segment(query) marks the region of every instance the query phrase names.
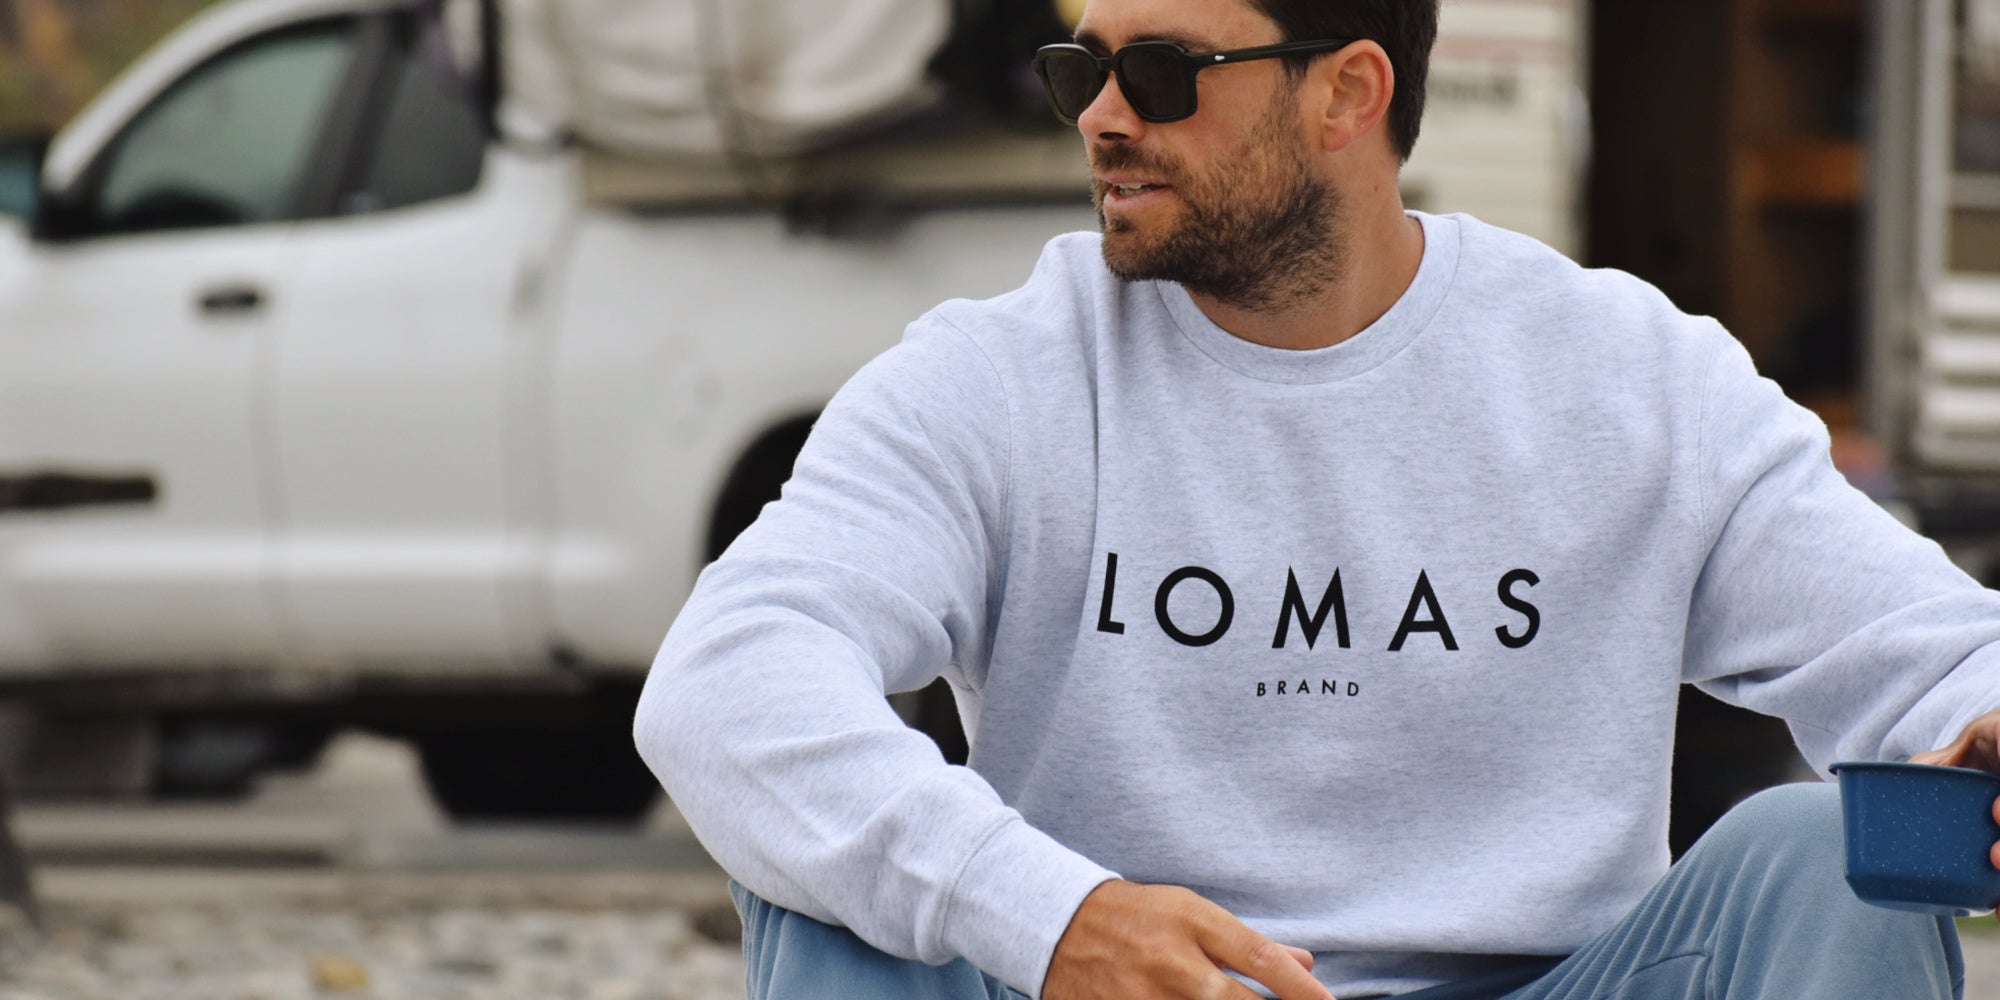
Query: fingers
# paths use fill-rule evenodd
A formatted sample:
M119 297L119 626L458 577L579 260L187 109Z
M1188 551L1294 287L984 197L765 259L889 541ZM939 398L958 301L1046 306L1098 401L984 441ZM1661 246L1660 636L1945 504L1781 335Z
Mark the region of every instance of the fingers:
M1910 763L1967 767L1991 771L2000 770L2000 710L1980 717L1967 726L1952 743L1946 747L1917 754L1909 758Z
M1263 1000L1259 995L1235 979L1220 970L1211 970L1209 974L1205 975L1196 991L1191 995L1200 1000Z
M1992 771L2000 761L1996 761L1991 744L1968 733L1947 747L1912 755L1909 759L1909 763L1971 768Z
M1218 907L1215 912L1222 916L1203 928L1202 946L1209 956L1225 967L1250 978L1272 990L1280 1000L1332 1000L1331 994L1307 971L1311 961L1309 953L1301 963L1296 949L1280 945L1257 933Z
M1912 755L1909 759L1909 763L1928 765L1969 767L1968 757L1973 747L1973 735L1968 731L1946 747Z
M1187 889L1110 880L1086 896L1057 945L1042 990L1047 1000L1123 1000L1132 996L1172 997L1178 1000L1255 1000L1259 994L1231 975L1230 970L1269 988L1282 1000L1331 1000L1331 996L1308 972L1314 959L1306 950L1277 944L1243 924L1225 909Z
M1210 974L1201 980L1199 987L1188 995L1196 1000L1265 1000L1262 996L1219 968L1210 970ZM1330 1000L1334 999L1320 987L1320 992L1313 996Z
M1963 732L1950 744L1945 747L1913 755L1908 759L1911 763L1931 765L1954 766L1964 766L1974 744L1975 736L1973 729L1969 728Z

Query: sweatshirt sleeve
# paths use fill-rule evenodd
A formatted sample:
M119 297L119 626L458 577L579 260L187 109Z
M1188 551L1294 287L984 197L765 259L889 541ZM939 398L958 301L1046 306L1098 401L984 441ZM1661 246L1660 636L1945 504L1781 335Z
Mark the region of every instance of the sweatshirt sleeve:
M935 964L961 957L1021 991L1037 995L1055 946L1084 895L1112 874L1029 826L977 773L945 762L928 738L902 724L883 694L918 689L949 668L983 659L1002 577L1011 440L1006 397L995 370L975 343L933 315L913 326L903 343L869 364L844 387L818 421L781 496L701 577L658 652L634 720L637 746L704 845L737 880L772 903L849 929L878 949Z
M1849 485L1831 463L1827 431L1817 416L1786 399L1776 385L1758 376L1745 349L1710 322L1714 348L1701 393L1696 470L1703 538L1710 546L1695 585L1684 657L1684 678L1720 699L1787 720L1803 754L1819 771L1843 759L1898 759L1948 743L1971 719L2000 705L2000 595L1983 588L1953 565L1935 543L1911 531Z

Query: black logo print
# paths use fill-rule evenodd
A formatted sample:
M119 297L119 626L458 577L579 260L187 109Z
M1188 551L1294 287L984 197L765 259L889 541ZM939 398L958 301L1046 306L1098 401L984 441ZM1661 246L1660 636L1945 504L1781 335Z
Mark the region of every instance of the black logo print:
M1201 566L1188 565L1168 573L1155 588L1153 606L1155 622L1163 633L1181 645L1198 648L1215 644L1227 635L1235 621L1236 601L1230 585L1219 573ZM1353 638L1341 572L1336 568L1316 605L1310 609L1294 568L1288 567L1284 596L1276 611L1272 649L1284 649L1294 628L1312 650L1331 617L1334 642L1340 650L1352 648ZM1404 612L1386 648L1389 653L1402 652L1416 635L1433 634L1444 652L1460 651L1458 641L1426 569L1419 569ZM1516 629L1505 623L1491 629L1499 643L1510 651L1525 648L1538 636L1542 622L1541 610L1523 595L1523 589L1538 586L1542 579L1531 570L1515 567L1502 575L1494 588L1498 603L1521 618ZM1213 591L1219 602L1219 615L1211 624L1176 621L1170 609L1170 598L1182 585L1201 585ZM1115 616L1118 593L1118 554L1106 552L1097 631L1122 636L1127 626Z

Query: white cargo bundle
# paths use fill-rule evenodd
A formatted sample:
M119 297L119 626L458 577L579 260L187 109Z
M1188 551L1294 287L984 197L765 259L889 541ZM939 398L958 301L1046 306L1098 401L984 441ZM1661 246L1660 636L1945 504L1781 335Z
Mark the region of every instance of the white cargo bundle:
M793 154L830 144L845 136L910 112L938 99L925 68L951 30L950 0L548 0L501 0L504 78L501 125L517 138L574 137L586 146L626 156L669 160Z

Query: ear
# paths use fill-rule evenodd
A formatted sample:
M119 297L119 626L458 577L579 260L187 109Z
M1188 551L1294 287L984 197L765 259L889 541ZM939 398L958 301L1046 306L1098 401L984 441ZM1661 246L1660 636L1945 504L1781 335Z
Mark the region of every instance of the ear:
M1307 82L1308 93L1319 101L1319 120L1323 150L1338 153L1374 132L1378 132L1391 104L1395 87L1395 73L1388 56L1379 44L1371 40L1361 40L1317 60L1310 69Z

